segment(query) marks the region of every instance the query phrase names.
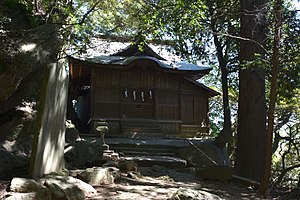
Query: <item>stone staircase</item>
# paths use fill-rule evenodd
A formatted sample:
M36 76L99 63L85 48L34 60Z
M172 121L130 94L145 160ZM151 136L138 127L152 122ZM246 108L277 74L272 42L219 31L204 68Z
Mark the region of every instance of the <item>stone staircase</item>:
M154 165L158 165L170 168L181 168L186 167L187 163L186 160L177 157L177 153L178 147L174 145L170 142L165 144L166 139L136 139L114 138L107 138L105 143L109 145L109 149L120 154L120 158L127 160L132 160L136 162L139 167L150 167Z
M122 119L121 124L122 136L134 139L147 138L159 138L164 137L164 136L161 131L160 127L155 120L139 119Z

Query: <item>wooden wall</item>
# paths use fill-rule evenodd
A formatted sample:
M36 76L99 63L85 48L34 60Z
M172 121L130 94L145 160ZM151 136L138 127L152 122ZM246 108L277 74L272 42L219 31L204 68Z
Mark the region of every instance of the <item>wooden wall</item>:
M94 68L92 73L91 106L91 119L104 118L113 120L125 118L153 119L160 123L161 130L167 133L180 132L181 125L197 125L198 128L203 121L207 122L208 102L208 92L185 79L181 74L158 71L152 67L146 67L142 68L138 66L125 70L98 68Z
M92 75L92 98L91 102L92 106L91 111L92 118L96 118L100 116L104 118L116 118L120 116L120 100L121 96L120 91L120 78L121 72L116 70L95 69Z

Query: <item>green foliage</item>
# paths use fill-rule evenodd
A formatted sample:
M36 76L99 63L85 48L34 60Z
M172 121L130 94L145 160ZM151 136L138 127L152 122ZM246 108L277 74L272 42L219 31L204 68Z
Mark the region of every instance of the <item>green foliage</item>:
M176 52L183 57L188 58L192 56L195 49L190 47L198 43L202 42L199 36L203 30L203 20L205 16L204 14L206 7L203 3L203 1L184 1L176 0L178 1L165 0L161 1L147 0L141 0L131 4L125 4L125 15L129 17L126 21L130 23L132 32L136 32L137 30L148 37L146 38L153 38L163 40L167 40L172 39ZM198 50L201 45L197 44Z
M289 122L282 128L280 133L283 138L280 143L279 147L273 156L273 182L279 186L287 188L291 188L296 187L298 182L300 179L300 167L295 168L287 171L286 173L282 174L283 171L288 168L294 166L299 165L300 161L300 157L299 153L300 149L300 120L293 118L293 121Z
M268 28L269 31L265 48L269 54L264 57L257 55L253 61L239 65L238 59L239 47L239 40L234 36L239 36L239 1L227 0L218 0L214 1L204 0L110 0L106 1L86 0L67 1L63 0L42 0L38 11L32 0L2 0L0 4L0 28L9 26L12 20L11 13L17 10L24 13L29 20L32 27L47 23L53 23L61 25L61 29L66 45L72 46L71 53L83 54L92 44L91 39L107 35L118 36L137 36L136 40L140 49L144 48L144 42L149 39L172 40L172 46L175 52L183 58L193 62L200 60L204 63L214 67L213 73L203 79L204 82L221 90L221 74L215 39L219 41L225 64L229 86L228 86L233 125L236 126L236 116L238 93L238 67L244 67L248 68L259 65L264 67L268 76L270 71L273 40L273 12L270 8L271 4L266 4ZM281 123L286 116L292 116L291 119L299 119L300 95L300 58L299 54L300 44L300 19L296 12L292 12L287 4L283 10L284 15L280 56L281 70L279 75L278 90L278 106L276 113L277 125ZM222 106L222 101L220 96L211 100L211 127L214 135L218 134L223 125ZM291 149L291 156L286 158L292 160L300 156L296 155L297 149ZM0 63L0 74L6 72L6 66ZM287 141L283 141L283 145L287 146Z

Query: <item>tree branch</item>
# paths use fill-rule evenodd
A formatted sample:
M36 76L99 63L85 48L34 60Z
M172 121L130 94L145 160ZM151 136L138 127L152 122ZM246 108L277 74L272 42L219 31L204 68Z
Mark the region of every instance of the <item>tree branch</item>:
M106 40L111 40L117 42L121 42L123 43L130 42L134 41L134 36L130 36L122 35L124 36L118 35L113 35L99 34L94 36L96 38ZM166 40L154 39L150 39L146 41L151 44L162 45L174 46L175 45L175 41L173 40Z
M299 168L300 167L300 163L297 164L292 166L291 166L282 170L282 171L275 184L275 185L279 185L282 181L286 173L296 168Z
M261 44L255 40L251 39L238 36L231 35L227 33L212 32L212 34L217 35L219 35L229 37L235 39L241 40L244 41L248 41L253 43L257 45L269 56L271 55L265 47Z
M89 14L94 11L96 7L100 2L101 1L97 1L83 16L81 20L78 24L78 25L82 25L85 21Z

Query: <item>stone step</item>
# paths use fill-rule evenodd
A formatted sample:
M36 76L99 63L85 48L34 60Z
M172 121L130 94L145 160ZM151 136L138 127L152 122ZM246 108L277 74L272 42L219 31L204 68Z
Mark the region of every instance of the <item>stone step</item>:
M162 153L172 153L176 154L177 153L177 149L168 147L164 148L165 147L155 146L151 147L145 146L135 146L119 145L121 146L114 145L110 145L110 149L115 151L118 152L147 152L155 154Z
M161 133L161 129L158 127L144 127L138 126L135 126L131 127L122 127L122 133Z
M129 119L127 120L123 120L121 123L121 129L123 134L128 134L140 133L144 135L138 135L141 136L146 136L145 133L147 133L153 135L157 133L160 134L161 130L160 126L158 125L156 121L150 120L142 120L134 119L136 120Z
M154 165L165 166L163 167L172 168L183 168L187 166L187 164L186 160L177 157L171 156L125 156L120 158L127 160L131 160L137 163L138 167L150 167Z
M163 145L155 144L157 145L141 144L138 143L134 144L121 144L123 143L117 144L113 144L107 143L112 151L113 150L114 150L118 152L128 151L145 152L159 153L176 153L178 148L177 148L173 146Z
M127 128L122 128L122 133L155 133L160 134L162 133L160 129L156 128L151 128L139 127L135 127L129 128L131 127L125 127Z
M124 124L120 125L123 127L121 128L126 128L126 127L130 128L139 127L147 128L151 129L151 128L155 129L159 129L161 127L155 124L150 124L144 123L146 124L142 123L144 124L137 124L133 123L131 124Z
M118 151L120 152L127 156L152 156L150 155L157 156L176 156L176 153L168 152L158 152L142 151L132 151L124 150L126 151L122 150L124 151Z
M126 138L137 139L148 139L159 138L163 138L164 136L164 134L156 131L150 132L140 132L128 131L126 132L122 132L122 136Z

